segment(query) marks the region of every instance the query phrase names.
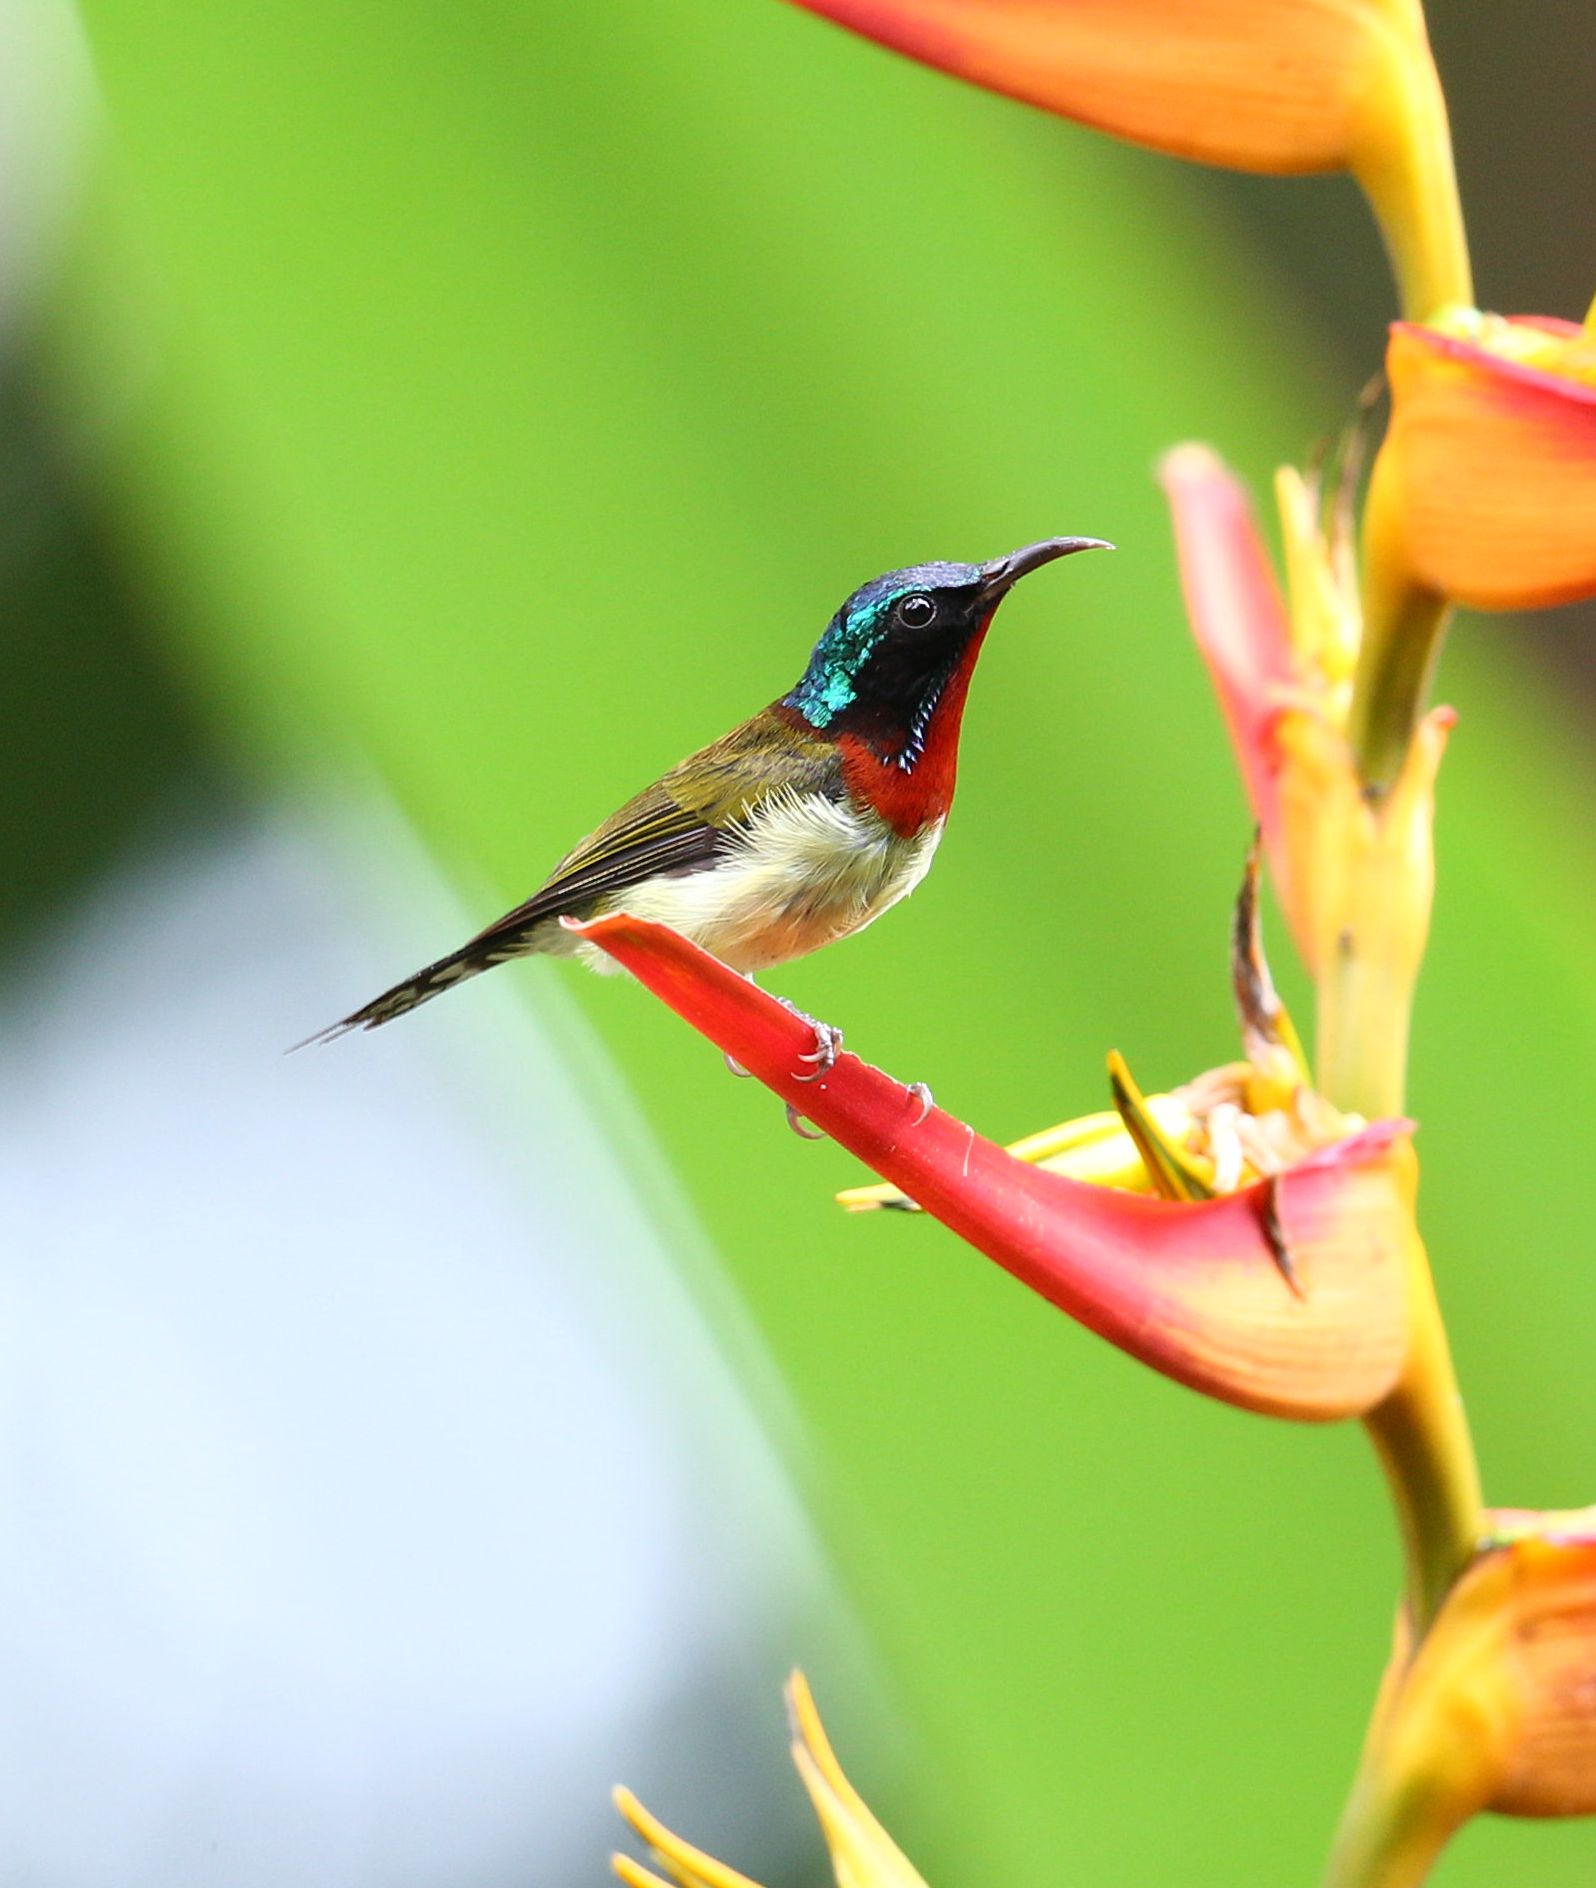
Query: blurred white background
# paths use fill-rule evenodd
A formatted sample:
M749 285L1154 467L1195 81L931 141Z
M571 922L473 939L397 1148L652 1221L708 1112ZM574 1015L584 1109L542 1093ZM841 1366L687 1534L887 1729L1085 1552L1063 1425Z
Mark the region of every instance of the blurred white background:
M606 1789L625 1776L695 1834L723 1830L745 1866L780 1874L789 1840L815 1855L784 1760L777 1685L820 1590L815 1558L779 1477L681 1292L655 1226L694 1239L679 1201L641 1201L550 1041L507 987L448 1032L383 1031L285 1057L284 1046L391 977L395 961L358 936L338 866L368 813L334 833L280 813L255 825L175 826L119 870L8 990L0 1028L0 1703L0 1879L62 1887L598 1880L617 1834ZM445 938L466 928L417 868L402 892L411 936ZM557 1032L589 1058L601 1053L566 1012Z

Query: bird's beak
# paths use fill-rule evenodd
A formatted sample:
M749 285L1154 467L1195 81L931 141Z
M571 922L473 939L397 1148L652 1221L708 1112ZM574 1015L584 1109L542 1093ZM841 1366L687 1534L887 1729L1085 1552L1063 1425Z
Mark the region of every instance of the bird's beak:
M1099 539L1080 537L1057 537L1026 546L1006 556L987 563L981 570L981 602L994 606L1020 578L1056 559L1080 551L1095 549L1114 549L1113 545Z

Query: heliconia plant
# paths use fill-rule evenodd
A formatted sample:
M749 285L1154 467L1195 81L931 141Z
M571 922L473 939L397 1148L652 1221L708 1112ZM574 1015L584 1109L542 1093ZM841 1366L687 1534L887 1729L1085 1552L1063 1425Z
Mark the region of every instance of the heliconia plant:
M1487 1510L1417 1214L1419 1151L1403 1102L1413 993L1423 963L1435 884L1432 832L1438 778L1455 716L1429 696L1452 606L1520 610L1596 595L1596 309L1585 324L1476 311L1445 108L1418 0L798 0L803 6L949 73L1179 156L1277 173L1346 169L1363 185L1392 255L1402 308L1388 341L1389 419L1365 481L1360 456L1373 401L1315 472L1284 468L1275 481L1285 568L1277 578L1244 488L1206 445L1178 445L1162 464L1191 629L1209 669L1259 834L1235 906L1230 957L1243 1054L1165 1095L1144 1095L1119 1057L1109 1056L1109 1108L1003 1148L850 1054L813 1080L809 1024L671 931L617 911L578 928L728 1055L882 1178L842 1195L845 1208L929 1214L1066 1314L1179 1383L1247 1410L1306 1421L1361 1420L1387 1473L1406 1561L1394 1643L1325 1878L1330 1888L1404 1888L1423 1879L1448 1839L1476 1812L1539 1817L1596 1814L1596 1514ZM799 1757L846 1887L919 1881L840 1778L801 1684L794 1692ZM1258 929L1260 857L1315 992L1312 1063L1272 984ZM625 1798L621 1807L677 1881L695 1888L747 1888L742 1879L688 1850ZM658 1877L618 1857L625 1880L652 1888Z

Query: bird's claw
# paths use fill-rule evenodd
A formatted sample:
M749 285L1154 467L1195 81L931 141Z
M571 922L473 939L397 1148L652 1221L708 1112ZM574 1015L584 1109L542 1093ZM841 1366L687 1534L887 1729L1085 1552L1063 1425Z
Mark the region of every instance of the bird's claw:
M814 1065L812 1073L796 1075L794 1079L804 1082L812 1082L820 1079L830 1071L837 1061L843 1042L842 1030L816 1020L814 1024L816 1039L816 1050L798 1056L800 1061Z
M934 1098L931 1090L927 1084L921 1081L906 1085L906 1093L919 1104L919 1111L915 1118L913 1125L917 1126L924 1122L934 1107Z
M783 1007L814 1030L815 1049L799 1056L798 1061L814 1065L809 1074L795 1074L793 1079L806 1083L817 1081L824 1077L834 1066L842 1049L844 1038L841 1029L823 1022L804 1012L789 1000L780 998Z
M816 1140L826 1138L824 1131L808 1123L793 1103L789 1102L786 1106L786 1119L791 1130L801 1138L808 1140Z
M733 1057L729 1052L723 1052L723 1057L727 1070L734 1076L740 1078L748 1078L751 1072Z

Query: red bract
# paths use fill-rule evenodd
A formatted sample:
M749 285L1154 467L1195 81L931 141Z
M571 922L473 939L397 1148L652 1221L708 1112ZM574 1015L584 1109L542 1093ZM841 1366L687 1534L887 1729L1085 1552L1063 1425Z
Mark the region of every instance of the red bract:
M618 961L695 1028L924 1209L1053 1304L1121 1348L1179 1382L1240 1407L1303 1420L1331 1420L1364 1413L1383 1400L1398 1379L1406 1357L1408 1267L1415 1248L1411 1213L1412 1163L1404 1122L1380 1123L1264 1185L1197 1203L1171 1203L1092 1186L1026 1165L940 1109L921 1116L921 1101L897 1081L847 1054L813 1084L801 1079L813 1032L800 1018L673 931L620 913L571 927ZM1282 1243L1302 1289L1294 1293L1278 1262Z
M1188 443L1166 455L1160 473L1173 516L1183 590L1195 639L1212 677L1250 802L1278 875L1279 785L1282 757L1276 736L1281 708L1295 683L1291 631L1286 609L1244 487L1207 447Z

